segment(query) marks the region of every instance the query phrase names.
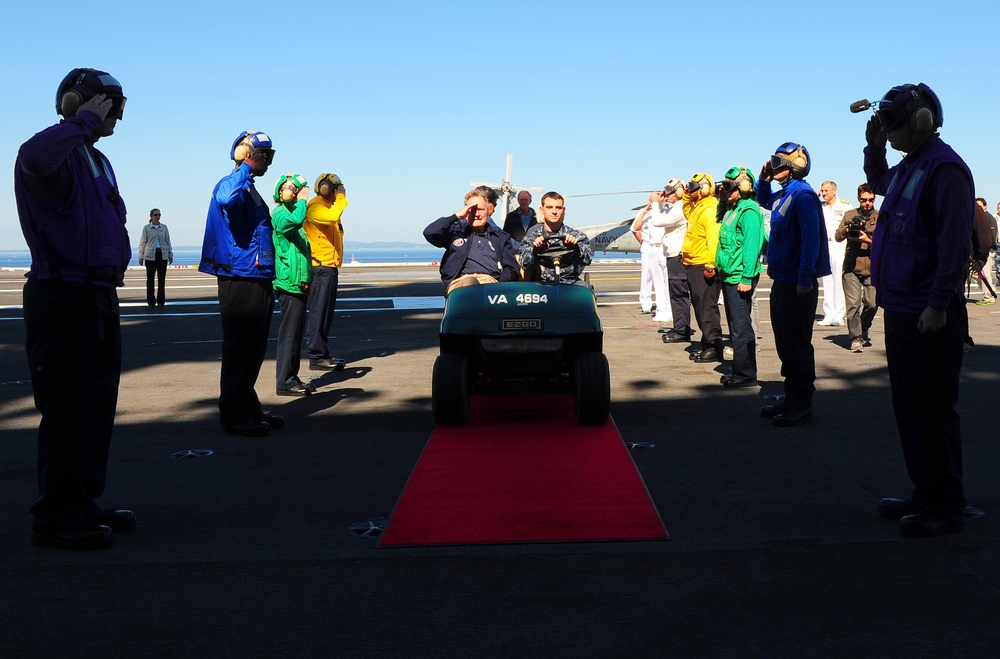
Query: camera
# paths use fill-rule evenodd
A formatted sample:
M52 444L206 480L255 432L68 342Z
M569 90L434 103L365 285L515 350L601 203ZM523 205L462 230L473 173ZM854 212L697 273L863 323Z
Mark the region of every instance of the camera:
M866 223L865 219L860 215L856 215L850 219L848 226L848 230L847 237L856 240L860 239L860 234L864 231Z

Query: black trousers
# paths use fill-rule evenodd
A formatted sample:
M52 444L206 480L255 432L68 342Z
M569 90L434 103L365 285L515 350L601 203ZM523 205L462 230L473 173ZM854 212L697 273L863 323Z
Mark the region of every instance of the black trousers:
M308 358L312 362L332 357L328 345L328 338L334 315L338 290L339 272L337 268L324 266L313 266L313 279L310 284L308 304L307 339Z
M687 266L688 284L690 290L695 317L701 334L701 342L702 348L714 347L721 351L722 347L721 332L721 315L719 309L719 299L721 291L721 280L717 275L710 280L706 280L704 276L704 265Z
M156 249L154 260L146 260L145 263L147 278L146 279L147 303L150 306L156 305L163 306L165 303L165 276L168 263L163 257L161 249ZM158 280L154 296L154 279Z
M770 294L770 304L772 327L777 353L781 362L781 374L784 380L785 404L800 409L811 407L815 388L815 356L811 341L818 299L818 282L814 280L812 290L801 298L797 293L796 282L773 281Z
M756 341L756 335L752 325L751 318L754 292L760 276L753 278L750 291L742 293L737 290L737 284L731 284L723 283L723 295L728 325L733 346L733 375L750 378L757 378Z
M681 261L681 256L667 257L668 285L668 290L673 321L673 328L677 333L691 332L690 324L691 296L687 278L687 267Z
M307 294L295 294L277 290L281 321L279 326L276 353L276 388L288 388L302 383L298 376L300 366L302 342L306 319Z
M261 406L254 388L265 354L274 306L274 294L271 281L263 279L239 279L218 277L218 289L223 336L219 407L221 424L226 428L260 416Z
M121 339L118 297L114 287L28 279L23 290L27 356L31 374L34 402L41 415L38 431L38 457L37 464L39 495L30 509L37 525L51 523L71 525L81 523L87 515L97 510L96 500L104 492L109 450L115 418L121 367Z
M917 330L918 314L884 310L885 343L894 412L908 474L914 486L912 497L915 505L932 509L937 514L961 523L965 506L960 425L960 419L955 407L958 401L960 372L963 360L963 328L959 310L965 305L964 297L956 296L947 310L946 327L937 333L923 334Z

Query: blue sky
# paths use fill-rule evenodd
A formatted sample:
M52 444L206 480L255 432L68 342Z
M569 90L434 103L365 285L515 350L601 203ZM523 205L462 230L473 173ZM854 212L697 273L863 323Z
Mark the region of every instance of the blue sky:
M275 142L276 162L257 186L267 197L278 174L294 171L314 180L321 171L334 171L345 180L350 206L343 217L347 240L420 242L424 225L459 208L470 181L501 181L507 152L514 155L512 181L574 195L659 188L668 179L705 171L718 178L733 164L757 170L778 144L792 139L807 145L814 162L810 182L837 181L841 196L852 200L862 177L865 115L850 115L848 104L865 96L874 100L896 83L924 81L938 93L946 112L942 136L967 160L992 211L1000 197L996 165L1000 5L994 2L895 2L781 3L781 11L750 3L600 2L469 2L289 3L257 2L83 3L56 1L42 5L45 16L0 24L0 61L8 87L0 152L11 168L21 142L54 122L55 87L67 71L80 65L108 70L122 82L129 101L115 135L98 144L112 160L129 210L129 228L134 244L152 206L161 208L175 245L200 245L211 188L230 170L229 145L243 129L265 130ZM625 219L646 195L569 198L566 222L578 226ZM0 249L23 249L9 174L0 181Z

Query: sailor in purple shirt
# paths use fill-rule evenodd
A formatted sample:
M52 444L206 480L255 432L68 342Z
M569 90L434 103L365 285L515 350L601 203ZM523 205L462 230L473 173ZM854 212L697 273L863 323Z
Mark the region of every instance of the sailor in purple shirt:
M922 83L893 86L875 106L875 114L867 124L864 167L871 190L884 197L873 238L871 268L879 306L884 309L885 343L894 410L908 474L915 488L909 498L882 498L877 508L884 517L898 519L901 533L911 536L932 536L963 529L965 516L982 512L965 504L959 416L955 408L958 398L964 331L959 317L965 302L962 290L971 242L974 190L973 176L963 160L936 132L943 124L943 109L934 91ZM900 163L890 168L886 160L886 143L906 154Z
M33 136L20 147L15 166L15 196L20 222L32 259L23 293L26 347L35 405L42 414L38 432L38 497L30 509L33 516L32 542L39 545L71 549L97 549L110 546L114 533L130 530L136 525L132 511L99 509L95 501L104 491L109 450L116 409L121 367L121 336L116 286L120 286L132 252L125 227L126 211L110 161L94 146L100 138L112 136L126 101L120 83L108 73L87 68L70 71L57 88L56 111L65 119Z

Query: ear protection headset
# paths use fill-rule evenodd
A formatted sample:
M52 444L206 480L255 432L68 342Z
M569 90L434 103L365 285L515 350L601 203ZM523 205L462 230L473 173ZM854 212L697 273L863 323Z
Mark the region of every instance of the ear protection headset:
M702 173L697 173L692 177L688 187L689 192L693 194L696 191L700 191L703 196L707 196L713 194L714 186L713 180L708 174Z
M308 185L308 181L302 175L291 173L280 176L274 189L273 198L275 202L287 203L295 200L300 190Z
M915 85L909 83L891 88L878 103L876 112L887 131L895 128L908 118L910 126L914 132L923 135L932 133L943 125L943 109L937 96L924 82Z
M91 98L100 93L104 93L113 99L113 105L108 114L121 120L126 100L120 83L108 73L90 68L76 68L66 75L57 88L55 103L57 114L67 118L75 116L81 105Z
M262 150L269 151L273 154L273 146L270 138L262 132L256 131L244 131L237 137L232 146L231 151L231 159L237 162L241 162L247 158L255 155Z
M318 178L314 187L315 192L322 196L326 196L333 192L338 186L342 186L344 184L338 175L330 173L323 173Z

